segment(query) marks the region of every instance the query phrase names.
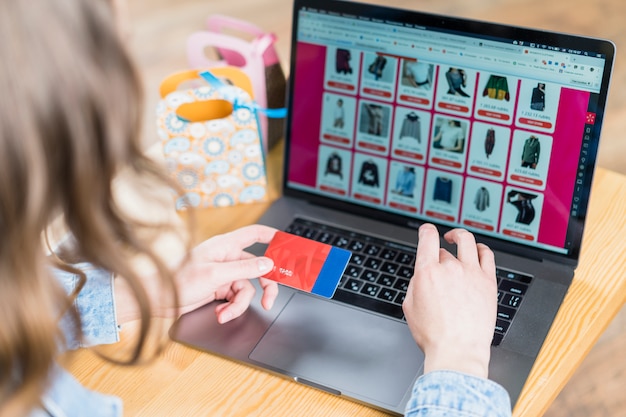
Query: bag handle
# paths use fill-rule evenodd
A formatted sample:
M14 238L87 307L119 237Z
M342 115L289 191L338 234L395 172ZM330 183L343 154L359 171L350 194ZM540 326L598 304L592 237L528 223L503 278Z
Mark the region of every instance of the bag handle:
M190 122L203 121L223 118L229 115L238 108L247 108L252 111L260 112L271 118L286 118L286 108L268 109L259 105L253 101L243 103L235 98L234 102L221 99L213 99L181 104L176 110L177 116L183 120ZM252 84L246 74L237 68L229 67L212 68L211 71L201 70L188 70L175 73L164 79L160 85L159 92L162 98L175 91L184 82L201 80L217 89L228 87L219 77L225 77L236 86L244 90L252 97Z
M279 63L279 59L275 49L268 47L275 43L277 37L272 33L268 33L254 24L247 21L223 15L216 14L208 17L206 22L206 26L209 32L220 34L227 30L240 32L251 36L255 41L262 37L271 39L270 45L258 49L261 53L265 67ZM224 50L218 46L217 50L229 65L239 66L243 66L240 55L229 50Z
M183 82L198 80L207 80L200 75L204 70L193 69L178 72L170 75L162 81L159 89L160 97L163 98L178 88ZM216 68L211 68L211 73L218 78L221 77L228 79L236 86L242 89L246 92L254 99L254 96L252 84L248 76L240 69L232 67L218 67Z

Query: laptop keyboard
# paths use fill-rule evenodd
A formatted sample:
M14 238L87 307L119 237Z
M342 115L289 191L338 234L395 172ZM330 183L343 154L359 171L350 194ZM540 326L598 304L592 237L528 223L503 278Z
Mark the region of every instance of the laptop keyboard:
M352 251L352 256L332 299L398 319L405 320L402 306L413 271L416 248L387 241L371 236L314 222L297 217L285 231L291 233ZM498 281L498 312L492 345L498 346L505 336L531 282L531 276L497 268L496 273Z

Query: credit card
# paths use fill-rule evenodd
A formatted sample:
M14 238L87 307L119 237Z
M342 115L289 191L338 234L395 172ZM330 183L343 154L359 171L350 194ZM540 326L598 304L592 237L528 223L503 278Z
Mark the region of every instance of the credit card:
M274 261L274 269L263 277L273 280L284 285L327 298L332 298L351 256L351 252L334 246L284 232L278 231L268 246L264 255Z

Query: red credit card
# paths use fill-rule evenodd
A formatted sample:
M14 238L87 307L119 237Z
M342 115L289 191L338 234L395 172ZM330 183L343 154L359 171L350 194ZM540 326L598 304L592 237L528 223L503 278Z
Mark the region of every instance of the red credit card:
M334 246L284 232L278 231L268 246L264 255L274 261L274 269L263 277L276 281L287 286L328 298L332 297L351 256L351 252Z

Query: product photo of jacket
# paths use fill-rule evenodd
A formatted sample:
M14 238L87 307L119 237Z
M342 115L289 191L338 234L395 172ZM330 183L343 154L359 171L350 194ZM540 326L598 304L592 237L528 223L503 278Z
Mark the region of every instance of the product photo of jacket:
M483 212L489 207L490 203L490 196L488 190L484 187L480 187L476 192L474 200L474 204L477 210Z
M539 160L541 148L539 138L533 135L526 139L523 146L521 161L521 166L530 168L535 169L537 164Z
M433 195L433 200L438 201L446 202L447 203L451 203L452 195L452 182L449 178L443 177L437 177L435 181L435 185Z
M416 113L412 112L407 114L403 121L400 133L400 138L412 138L416 139L418 143L421 143L421 125L419 117Z
M373 187L379 187L379 177L378 166L373 161L370 160L363 162L358 179L358 183L368 186Z
M483 92L483 96L486 96L498 100L503 100L510 101L510 95L507 78L502 76L490 75L489 79Z

